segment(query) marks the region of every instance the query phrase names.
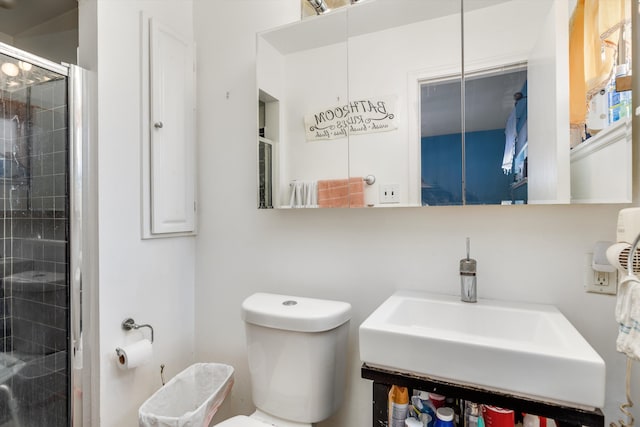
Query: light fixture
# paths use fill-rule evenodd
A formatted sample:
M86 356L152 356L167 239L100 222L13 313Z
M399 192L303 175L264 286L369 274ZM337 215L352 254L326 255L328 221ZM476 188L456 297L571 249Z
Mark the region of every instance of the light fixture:
M324 0L307 0L309 3L315 10L318 15L324 14L330 10L325 3Z
M30 71L32 68L32 64L28 63L29 62L18 61L18 64L19 68L26 72Z
M17 76L19 74L19 70L18 66L13 63L9 62L4 62L0 68L4 74L8 76L13 77Z

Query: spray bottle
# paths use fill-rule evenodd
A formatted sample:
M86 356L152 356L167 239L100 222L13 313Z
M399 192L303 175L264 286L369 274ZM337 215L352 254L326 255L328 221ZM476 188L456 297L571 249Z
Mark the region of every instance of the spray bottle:
M388 403L388 427L405 427L405 419L407 418L409 402L408 388L395 385L392 386L389 392Z

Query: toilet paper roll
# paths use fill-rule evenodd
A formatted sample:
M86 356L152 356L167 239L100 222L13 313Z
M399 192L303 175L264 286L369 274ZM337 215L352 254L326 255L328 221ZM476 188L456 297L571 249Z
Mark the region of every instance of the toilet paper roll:
M151 359L152 353L152 344L147 338L129 345L122 347L118 347L116 350L118 366L122 369L133 369L145 363Z

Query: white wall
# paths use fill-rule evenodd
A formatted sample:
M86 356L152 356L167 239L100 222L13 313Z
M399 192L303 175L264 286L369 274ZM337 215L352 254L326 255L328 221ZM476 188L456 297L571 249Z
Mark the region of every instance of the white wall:
M194 338L194 294L195 238L141 240L140 219L140 169L141 165L140 138L141 133L140 18L141 10L190 37L192 33L192 1L165 1L97 0L97 5L85 0L80 6L87 9L95 8L96 23L89 29L82 25L83 43L96 36L95 51L88 47L81 50L81 62L98 74L98 102L99 260L99 363L100 383L99 414L101 427L137 426L137 409L160 386L160 363L166 364L165 373L167 380L193 362ZM130 371L121 371L116 364L115 348L149 335L147 330L126 332L121 329L121 321L132 316L138 323L150 323L155 329L154 355L151 363Z
M196 245L196 359L225 362L236 367L236 385L216 419L239 413L248 414L252 411L244 332L239 306L244 298L257 290L343 300L354 305L349 352L350 358L345 402L340 412L320 426L324 427L371 426L371 384L358 376L360 364L357 347L357 327L393 290L404 288L458 294L458 261L464 254L464 238L470 235L472 253L479 263L479 297L556 304L607 362L607 422L619 418L617 407L624 394L624 358L615 352L616 325L613 316L615 298L584 293L582 279L584 256L597 240L614 240L618 206L518 206L329 210L256 210L256 141L255 32L299 18L298 0L211 0L194 2L194 22L198 47L199 126L201 186L201 226Z
M46 22L15 35L13 45L19 48L56 62L65 62L71 64L77 64L78 32L78 10L74 9Z

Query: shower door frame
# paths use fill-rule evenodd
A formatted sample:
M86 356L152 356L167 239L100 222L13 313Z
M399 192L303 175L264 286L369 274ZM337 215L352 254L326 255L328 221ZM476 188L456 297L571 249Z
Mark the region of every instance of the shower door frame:
M99 362L93 358L99 353L94 348L98 318L97 292L91 284L97 283L98 248L97 209L97 149L90 144L93 130L92 122L94 83L93 73L74 65L68 65L69 70L68 89L69 151L69 200L70 306L70 348L72 353L70 359L70 427L91 426L93 401L98 395L98 370Z
M58 64L33 54L0 42L0 53L67 77L68 180L69 212L69 234L68 238L69 268L69 363L67 363L69 383L68 406L69 427L91 426L92 396L98 388L97 375L91 375L91 371L97 366L92 360L92 354L98 354L93 349L94 332L97 321L97 294L89 284L95 283L97 263L97 221L90 221L90 216L97 213L97 191L88 191L97 189L97 179L90 174L96 165L95 154L89 143L92 130L91 126L92 74L78 66L67 64Z

